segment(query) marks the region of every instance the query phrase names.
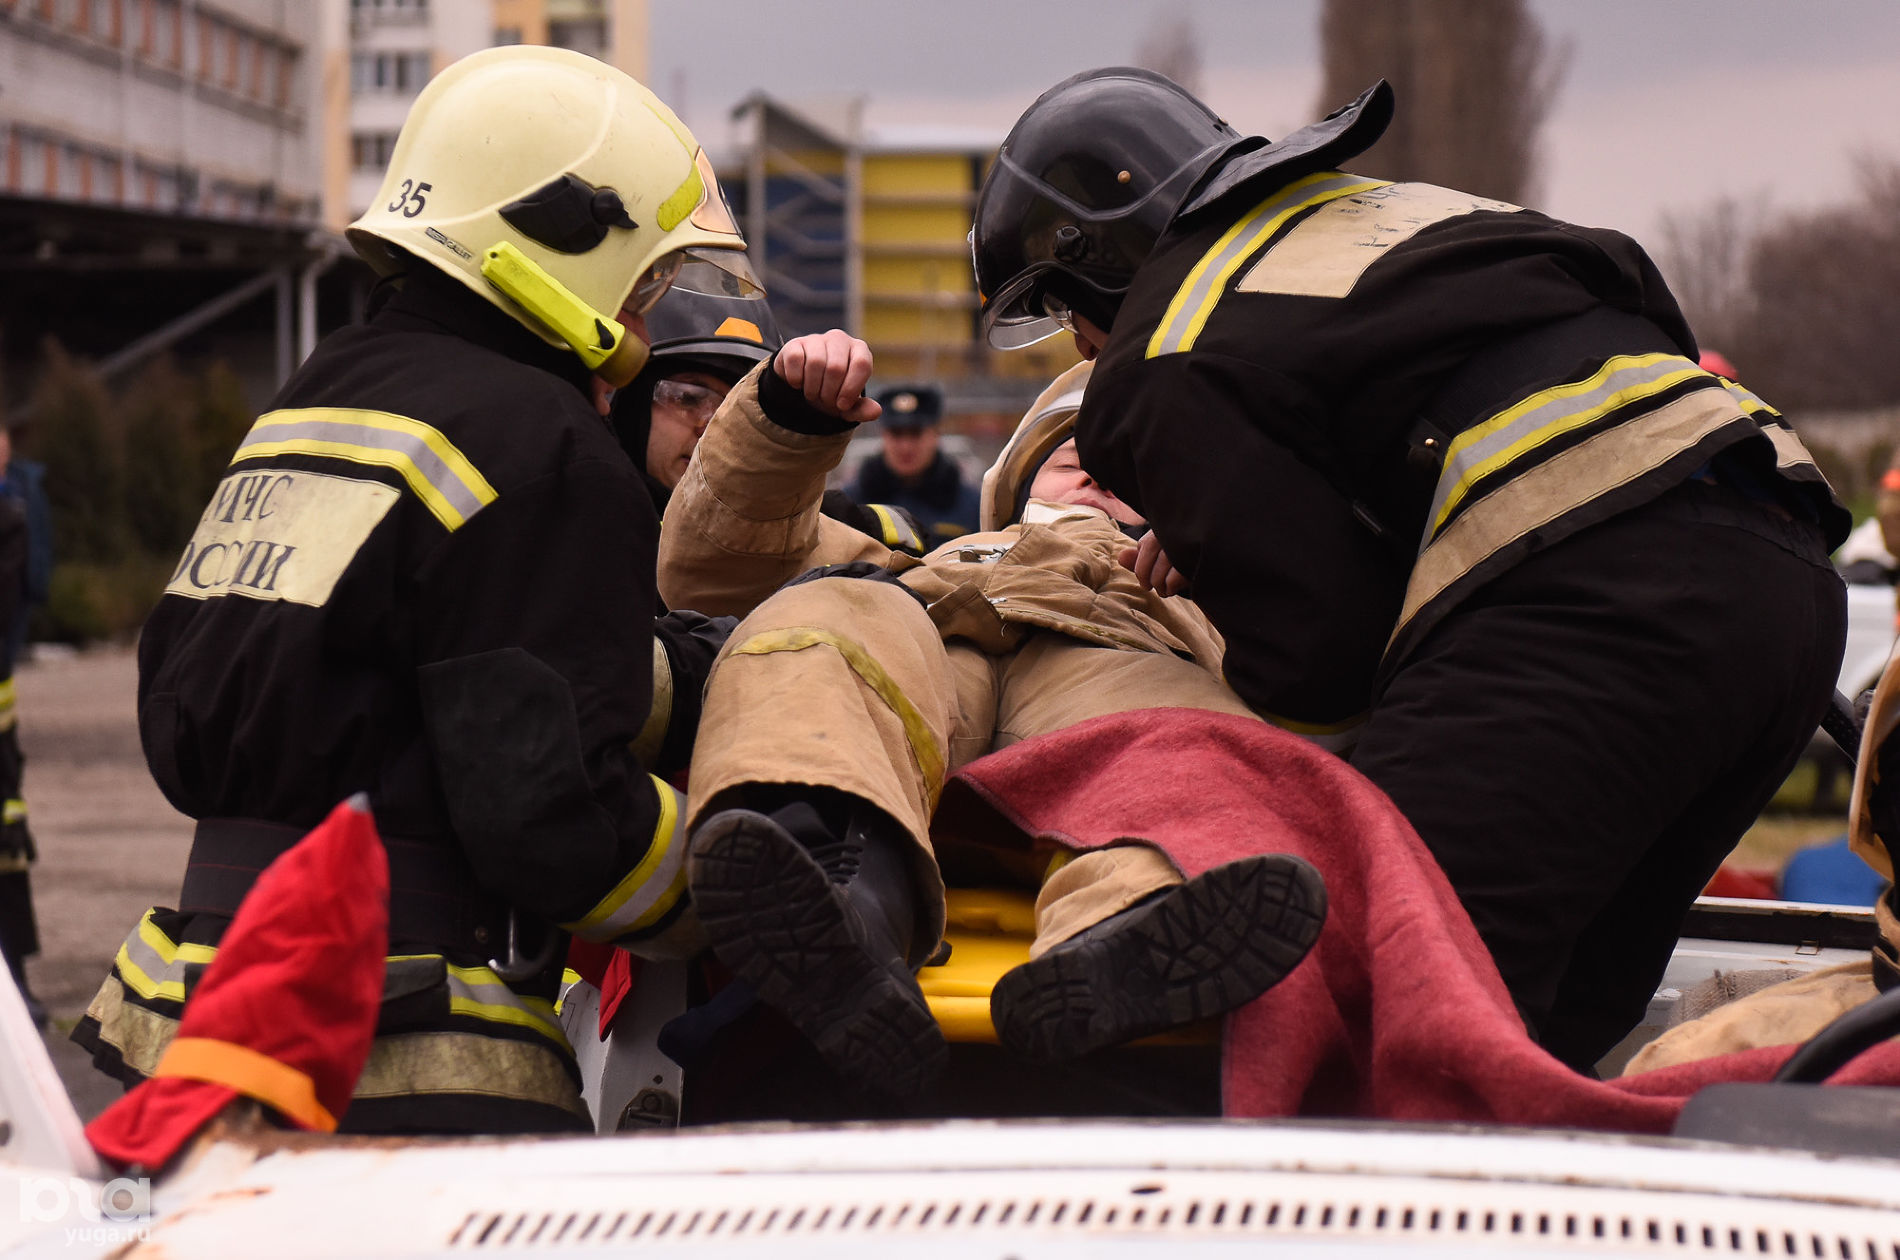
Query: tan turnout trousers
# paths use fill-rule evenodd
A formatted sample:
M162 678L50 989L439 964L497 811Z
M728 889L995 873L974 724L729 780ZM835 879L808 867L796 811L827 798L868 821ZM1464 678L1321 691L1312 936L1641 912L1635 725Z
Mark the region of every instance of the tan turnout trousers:
M661 539L660 590L670 606L743 616L708 683L690 777L688 825L693 826L732 789L747 784L823 786L848 792L879 807L900 823L915 845L921 950L933 945L943 922L943 886L929 837L931 814L947 774L989 751L1098 716L1149 707L1185 707L1253 716L1220 676L1221 639L1191 601L1146 592L1115 559L1127 540L1105 516L1088 509L1051 508L1032 524L959 538L918 563L817 512L825 479L850 437L793 434L762 414L754 376L739 383L715 416L668 508ZM1150 894L1181 882L1181 875L1157 849L1137 843L1077 857L1042 877L1037 908L1036 954ZM778 589L788 578L816 566L863 560L896 569L916 597L884 581L831 577Z
M723 791L748 783L828 786L869 801L900 822L916 846L921 929L934 941L942 929L942 886L929 841L929 821L946 775L983 753L1096 716L1159 704L1247 715L1249 711L1218 678L1177 656L1102 648L1044 630L1005 655L991 655L965 642L945 642L917 600L888 583L835 577L791 587L770 598L740 624L709 681L692 769L689 811L694 822ZM1038 903L1036 953L1182 878L1158 849L1133 844L1083 856L1057 870L1042 886Z

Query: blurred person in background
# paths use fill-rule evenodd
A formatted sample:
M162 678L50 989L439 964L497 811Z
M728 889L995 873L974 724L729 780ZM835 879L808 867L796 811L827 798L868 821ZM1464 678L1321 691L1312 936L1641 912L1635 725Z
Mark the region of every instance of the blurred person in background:
M957 462L941 452L942 391L933 385L892 386L875 395L884 410L878 424L881 441L880 452L863 462L848 492L857 502L893 505L905 509L923 526L926 551L977 528L980 510L980 488L966 481Z
M11 633L0 651L0 951L36 1025L46 1027L48 1012L31 991L24 968L25 959L38 953L40 948L30 882L30 867L36 856L21 788L24 759L19 742L14 680L15 646L24 636ZM29 601L32 538L27 505L22 497L0 492L0 624L22 631ZM0 451L10 452L10 442L0 435Z
M7 659L17 664L23 659L31 614L48 602L54 558L54 546L50 503L44 487L44 464L19 457L14 449L14 430L0 428L0 497L18 503L24 511L27 529L27 556L23 576L24 594L7 643Z

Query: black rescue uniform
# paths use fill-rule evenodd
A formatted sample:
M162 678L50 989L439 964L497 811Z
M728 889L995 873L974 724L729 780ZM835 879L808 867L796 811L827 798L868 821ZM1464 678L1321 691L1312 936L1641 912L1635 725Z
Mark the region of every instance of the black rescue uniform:
M74 1038L128 1083L149 1074L175 1031L183 1003L256 873L354 791L367 790L390 858L390 967L376 1044L341 1128L361 1132L533 1131L588 1128L574 1061L553 1009L568 933L663 951L691 949L677 803L628 747L648 722L653 694L656 516L635 470L588 399L586 370L447 278L419 269L367 323L328 337L246 436L140 640L139 722L148 764L171 803L200 822L177 909L152 909L131 934ZM489 964L509 952L540 960L511 982Z
M1146 517L1226 640L1228 681L1263 715L1304 734L1357 738L1352 762L1391 795L1437 857L1476 922L1530 1027L1559 1058L1586 1070L1642 1017L1691 901L1800 755L1830 697L1844 640L1844 592L1827 559L1850 523L1797 437L1772 406L1696 366L1693 337L1650 259L1629 238L1426 184L1391 184L1334 170L1292 172L1245 153L1210 175L1137 271L1091 379L1076 427L1084 464Z

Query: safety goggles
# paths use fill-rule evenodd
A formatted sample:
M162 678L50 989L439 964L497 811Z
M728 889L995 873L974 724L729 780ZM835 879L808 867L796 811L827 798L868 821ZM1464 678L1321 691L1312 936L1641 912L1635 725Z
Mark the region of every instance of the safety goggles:
M653 397L655 405L663 405L686 416L700 424L708 423L724 399L724 393L693 382L674 379L663 379L655 385Z

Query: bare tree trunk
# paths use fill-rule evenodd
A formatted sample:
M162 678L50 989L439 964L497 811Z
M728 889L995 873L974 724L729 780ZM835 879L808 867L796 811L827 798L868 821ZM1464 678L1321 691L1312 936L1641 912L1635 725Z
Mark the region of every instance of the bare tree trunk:
M1321 19L1324 71L1321 113L1339 107L1381 76L1391 82L1398 99L1397 117L1381 142L1353 164L1356 171L1391 179L1425 181L1522 205L1536 196L1538 134L1553 102L1567 63L1567 50L1553 50L1522 0L1326 0Z

